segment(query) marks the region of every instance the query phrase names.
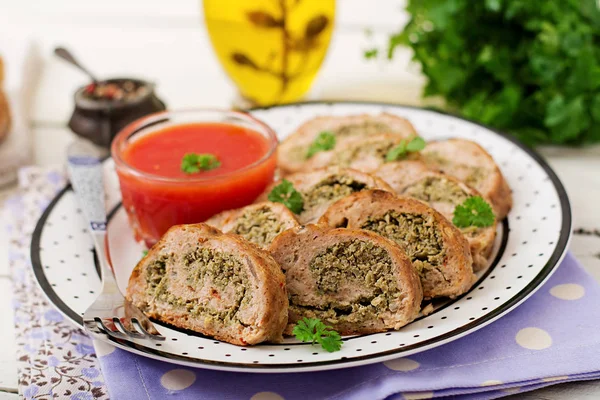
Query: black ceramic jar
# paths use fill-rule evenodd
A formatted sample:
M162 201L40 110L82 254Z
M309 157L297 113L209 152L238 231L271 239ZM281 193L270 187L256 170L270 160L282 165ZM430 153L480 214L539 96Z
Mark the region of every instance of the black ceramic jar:
M167 106L156 96L153 84L138 79L124 78L104 80L96 85L92 84L78 89L74 96L75 108L68 124L69 128L77 135L89 140L102 147L109 148L113 138L118 132L128 124L146 115L165 110ZM105 95L94 92L95 87L120 87L124 85L129 85L135 87L135 95L121 96L120 91L116 98L113 94Z

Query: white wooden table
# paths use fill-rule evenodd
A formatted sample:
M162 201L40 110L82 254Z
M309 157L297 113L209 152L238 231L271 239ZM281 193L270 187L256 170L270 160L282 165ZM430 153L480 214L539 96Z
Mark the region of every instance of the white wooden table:
M35 162L40 165L63 163L66 145L74 138L65 126L72 109L72 94L77 87L86 83L85 77L51 55L52 49L60 44L72 49L80 59L101 77L130 75L144 77L157 83L158 91L172 109L203 106L230 107L236 92L214 57L202 22L200 0L180 0L176 2L157 0L105 0L101 2L83 2L75 0L55 0L48 2L29 0L0 0L0 53L8 41L25 46L30 41L37 43L43 64L39 88L34 98L32 117ZM400 51L393 62L381 61L368 62L363 59L363 49L385 45L387 34L402 26L407 18L402 9L404 2L395 0L338 0L336 28L327 58L310 94L310 98L376 100L420 105L419 94L424 80L415 67L409 64L410 53ZM600 146L583 150L572 150L545 148L541 150L567 187L574 213L574 227L590 231L600 227L600 214L596 209L600 196ZM17 376L14 353L15 349L10 304L10 281L8 277L6 236L2 231L0 235L0 380L0 400L17 398ZM586 382L560 385L518 396L527 399L600 399L600 382ZM575 235L570 249L600 282L600 235ZM6 198L15 188L0 190L0 200ZM364 34L367 28L373 31L372 36Z

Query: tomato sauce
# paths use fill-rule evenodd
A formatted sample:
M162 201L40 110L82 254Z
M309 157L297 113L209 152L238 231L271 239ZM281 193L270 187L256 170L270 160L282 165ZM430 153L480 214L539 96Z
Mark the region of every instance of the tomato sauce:
M276 152L272 151L273 143L261 133L245 127L220 123L192 123L173 126L152 132L131 140L121 152L121 160L130 168L116 166L121 188L123 203L138 240L144 240L149 246L154 244L172 225L201 222L221 211L251 204L273 179L276 162ZM217 168L191 173L184 172L181 167L183 157L188 153L211 154L217 157L220 163Z

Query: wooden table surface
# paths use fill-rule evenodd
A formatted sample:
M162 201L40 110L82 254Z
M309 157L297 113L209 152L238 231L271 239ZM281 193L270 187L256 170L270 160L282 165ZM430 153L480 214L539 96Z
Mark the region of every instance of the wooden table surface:
M76 88L86 83L86 78L52 55L52 49L59 44L74 50L77 57L101 77L122 76L139 76L156 82L159 95L166 100L172 109L203 106L230 107L237 92L222 70L213 53L203 24L200 0L180 0L173 2L158 0L104 0L100 2L85 2L73 0L55 0L48 2L29 0L0 0L0 54L4 45L35 45L41 60L41 75L33 101L31 114L35 159L37 165L61 164L64 160L66 147L74 138L65 126L73 107L72 94ZM336 28L326 60L308 98L318 99L371 100L421 105L419 94L424 82L417 68L409 63L409 51L399 51L393 62L385 60L365 61L362 50L384 45L388 34L400 28L408 20L400 0L341 0L337 2ZM600 213L596 210L600 196L600 146L584 149L544 148L540 150L566 186L573 208L575 229L584 232L574 235L570 249L600 283L600 235L593 230L600 229ZM11 307L11 286L8 272L6 235L1 231L0 236L0 372L0 400L17 398L17 374L14 354L15 348ZM514 396L523 399L600 399L600 381L557 385L544 389ZM16 190L9 187L0 191L0 202Z

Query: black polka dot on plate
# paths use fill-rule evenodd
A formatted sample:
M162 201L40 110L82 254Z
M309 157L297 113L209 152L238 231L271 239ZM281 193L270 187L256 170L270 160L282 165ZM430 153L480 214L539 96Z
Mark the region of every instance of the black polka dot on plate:
M534 266L530 264L529 266L528 264L528 268L532 268Z
M490 279L495 279L495 276L490 276Z
M288 351L291 349L289 348L284 348L284 351Z
M429 326L426 328L431 329L433 328L433 326Z
M484 286L481 286L477 289L479 290L483 290L484 288Z
M511 286L506 287L507 290L510 290L511 288Z
M78 299L80 297L78 296L72 296L76 299Z
M471 297L467 297L466 300L470 300L473 298Z
M362 349L356 349L357 353L358 352L362 351Z
M388 332L387 334L386 332L386 336L390 336L392 334Z
M269 354L269 357L273 357L276 355L274 354Z
M543 256L545 254L543 253L539 253L539 256Z
M523 276L518 276L517 279L521 279L522 277Z
M532 232L535 232L533 233L537 232L537 229L533 229Z
M298 360L296 361L298 362L302 362L304 361L300 359Z
M171 338L172 341L176 341L179 339L175 338Z
M447 319L447 316L444 316L440 318L443 320Z
M483 307L482 310L484 311L488 309L487 307Z
M461 308L457 306L457 307L454 308L454 310L457 310Z
M525 241L524 241L523 240L522 245L525 245L529 242Z
M243 351L247 351L247 349L246 348L242 348L239 350Z
M203 346L199 346L198 348L199 350L203 350L205 348Z
M163 345L160 343L155 343L155 346L159 347Z
M253 361L253 364L258 364L259 362L260 361L255 361L257 360ZM300 359L299 361L301 361Z
M214 340L213 344L217 345L221 343L217 341L215 341Z
M398 345L400 346L398 347L401 347L406 346L404 345L406 344L402 343Z
M472 317L468 319L471 321L476 320L474 319L476 318Z
M420 336L420 335L417 334L412 337L417 338Z
M375 344L378 342L376 341L371 341L371 344Z
M499 297L495 297L494 300L498 300L501 298Z
M185 352L180 353L183 355L189 355L187 354L189 353ZM227 356L227 355L226 354L226 356Z
M314 352L316 353L312 353L312 355L318 355L318 353Z

